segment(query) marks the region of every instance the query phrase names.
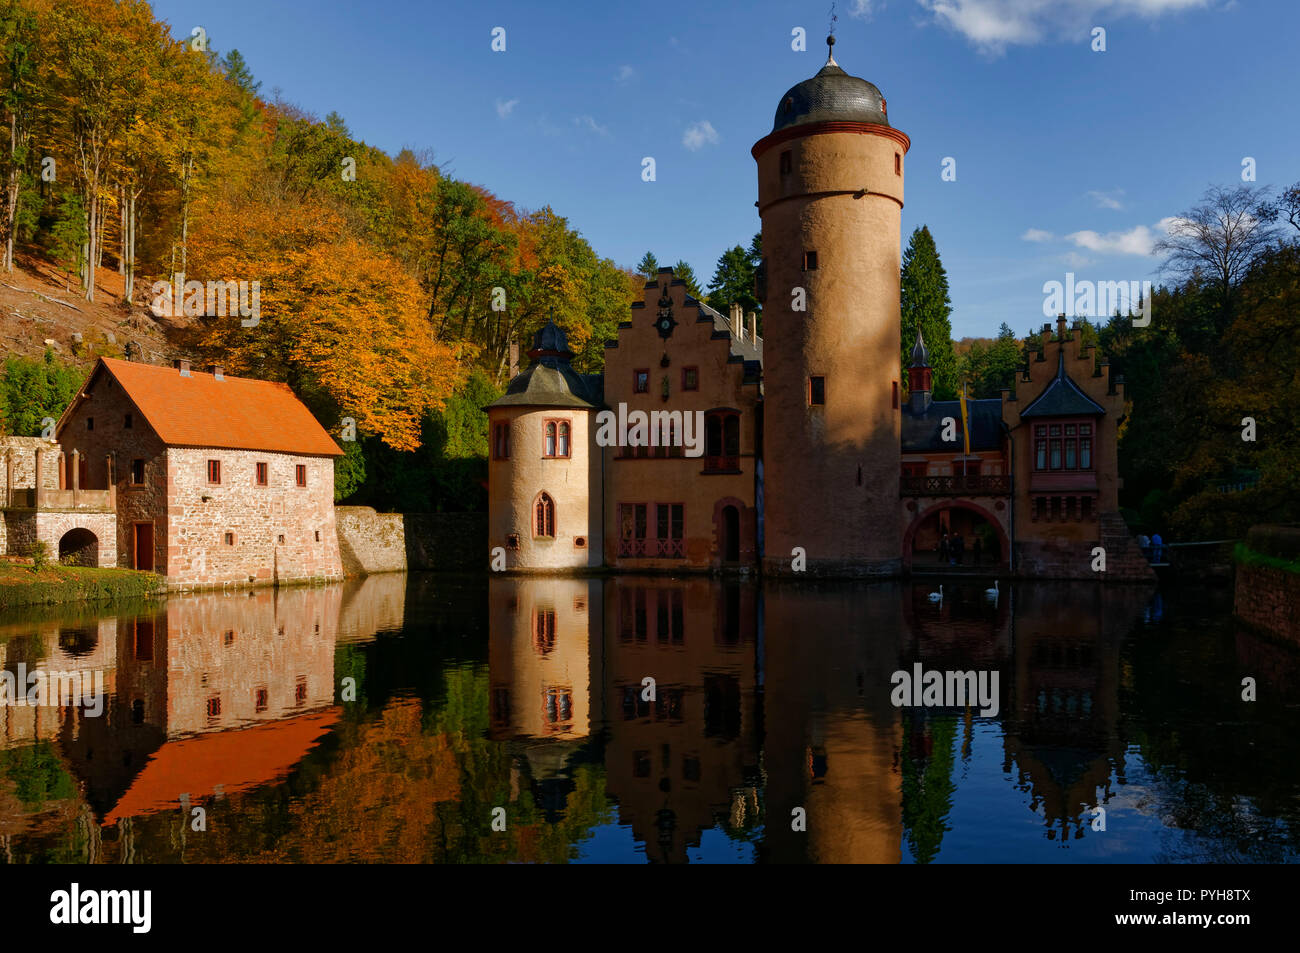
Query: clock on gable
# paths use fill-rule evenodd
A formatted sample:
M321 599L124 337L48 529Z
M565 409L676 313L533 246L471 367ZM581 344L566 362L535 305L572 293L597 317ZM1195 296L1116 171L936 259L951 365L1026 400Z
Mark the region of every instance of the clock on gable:
M662 295L658 303L658 308L655 326L660 336L665 339L669 338L677 324L673 315L672 302L668 292L668 287L665 283L662 290Z

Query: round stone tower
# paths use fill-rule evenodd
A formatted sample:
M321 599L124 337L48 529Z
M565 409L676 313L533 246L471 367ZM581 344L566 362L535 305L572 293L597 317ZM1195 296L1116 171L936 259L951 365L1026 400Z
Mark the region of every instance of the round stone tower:
M900 238L904 158L911 140L888 124L885 100L875 85L845 73L831 55L817 75L791 88L778 103L772 132L755 144L763 257L757 290L764 303L764 422L765 568L776 573L801 569L793 551L803 550L804 572L822 575L873 576L898 574L902 566L899 506L900 432Z

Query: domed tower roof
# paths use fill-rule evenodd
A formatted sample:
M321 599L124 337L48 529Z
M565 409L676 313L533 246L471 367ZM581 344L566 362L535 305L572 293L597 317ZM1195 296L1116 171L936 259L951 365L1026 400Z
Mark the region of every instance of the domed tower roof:
M576 372L569 363L575 354L567 348L567 335L552 319L534 334L532 346L527 353L532 360L530 366L511 380L502 396L487 406L508 406L565 407L593 408L603 405L603 377L599 374L587 375Z
M911 354L912 361L910 367L929 367L929 359L928 350L923 339L920 327L918 326L915 342Z
M528 356L545 365L554 367L560 362L568 363L574 355L567 347L567 335L554 321L552 316L545 325L536 332Z
M886 102L879 89L873 84L863 79L849 75L828 55L828 61L817 74L789 89L777 106L773 128L774 132L800 125L829 121L850 121L889 126L886 111ZM826 42L833 48L834 36Z

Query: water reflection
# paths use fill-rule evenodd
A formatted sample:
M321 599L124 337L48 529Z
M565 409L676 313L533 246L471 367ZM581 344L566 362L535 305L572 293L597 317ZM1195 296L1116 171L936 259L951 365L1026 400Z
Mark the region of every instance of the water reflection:
M98 718L76 704L0 707L0 849L9 862L383 861L434 862L609 860L819 863L970 861L1295 859L1300 838L1300 772L1286 718L1293 710L1300 653L1241 631L1231 623L1224 593L1165 593L1155 610L1151 590L1080 583L1017 585L990 597L978 586L952 585L934 602L928 585L758 584L698 578L525 578L386 575L324 588L185 596L99 615L65 608L0 619L0 667L101 674L107 703ZM978 703L895 707L891 676L918 663L928 670L998 673L995 717L980 716ZM1259 678L1260 701L1241 702L1240 678Z

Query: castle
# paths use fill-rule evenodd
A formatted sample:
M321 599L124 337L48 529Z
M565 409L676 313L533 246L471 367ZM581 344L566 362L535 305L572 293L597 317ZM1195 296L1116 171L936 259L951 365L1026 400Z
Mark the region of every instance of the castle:
M1153 574L1118 513L1117 430L1124 412L1123 383L1062 318L1010 390L991 400L933 402L926 345L918 333L904 393L900 376L900 234L908 137L889 123L886 101L876 86L844 72L831 55L817 75L792 87L779 101L772 130L754 145L763 254L755 289L763 306L764 334L735 305L727 317L691 297L670 269L660 269L607 346L604 374L578 374L562 330L551 322L533 337L529 367L511 380L504 395L489 406L489 546L515 571L760 569L767 573L887 578L927 564L973 559L999 573L1058 577L1151 579ZM1105 550L1105 569L1098 569L1097 547ZM616 412L618 428L600 425Z

